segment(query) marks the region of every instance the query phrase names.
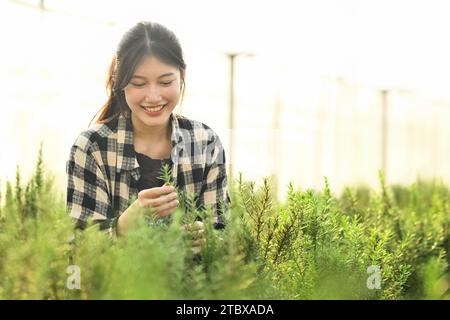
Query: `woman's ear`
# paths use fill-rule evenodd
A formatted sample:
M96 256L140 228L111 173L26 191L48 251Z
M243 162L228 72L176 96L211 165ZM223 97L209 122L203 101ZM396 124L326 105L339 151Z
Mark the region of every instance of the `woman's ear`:
M184 90L183 89L185 85L185 70L180 70L180 90Z

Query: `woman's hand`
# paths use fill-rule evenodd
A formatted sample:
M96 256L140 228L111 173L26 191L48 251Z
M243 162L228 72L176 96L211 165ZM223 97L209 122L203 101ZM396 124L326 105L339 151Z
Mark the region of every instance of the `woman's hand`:
M164 217L169 215L173 213L177 208L179 203L177 194L173 186L162 186L143 190L138 193L138 197L136 201L140 208L153 208L155 213L159 217Z
M138 193L138 197L122 214L119 218L117 224L117 234L120 235L124 234L138 219L144 208L152 208L157 217L164 217L173 213L177 208L179 203L177 194L174 187L165 185L161 187L151 188L143 190Z
M190 225L183 225L182 228L188 233L189 237L193 240L193 244L192 248L194 255L196 255L200 254L202 244L205 242L204 233L204 226L203 222L199 221L197 221Z

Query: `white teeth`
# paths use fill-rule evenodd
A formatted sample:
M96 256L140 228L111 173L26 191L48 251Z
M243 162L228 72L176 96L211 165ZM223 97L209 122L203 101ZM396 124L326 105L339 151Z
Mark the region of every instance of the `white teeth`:
M157 112L161 110L165 105L161 105L157 107L149 107L141 106L148 111L153 112Z

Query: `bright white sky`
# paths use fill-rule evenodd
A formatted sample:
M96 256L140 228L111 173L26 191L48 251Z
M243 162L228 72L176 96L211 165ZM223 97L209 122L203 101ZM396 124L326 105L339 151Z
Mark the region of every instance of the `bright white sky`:
M426 94L450 98L450 43L447 39L450 28L450 1L440 0L323 0L309 1L279 0L275 1L255 0L232 0L220 1L192 0L188 1L178 0L150 1L146 0L106 0L86 1L64 0L45 0L49 7L53 7L101 20L114 22L125 29L140 19L159 21L173 29L183 42L217 51L248 51L273 58L275 63L304 65L306 67L321 70L325 73L338 74L356 81L381 87L394 87L417 90Z
M226 51L249 51L272 60L274 64L282 64L288 68L293 64L324 73L342 76L353 81L385 88L400 88L414 90L433 96L450 98L450 43L447 39L450 28L450 2L445 0L325 0L308 1L280 0L275 1L259 0L234 0L218 1L196 0L169 0L159 1L137 0L96 0L92 1L58 0L44 0L48 7L97 20L115 23L119 29L125 30L139 20L151 20L160 22L174 30L183 43L207 50ZM39 0L23 0L20 2L36 4ZM3 26L1 32L6 32L8 26Z

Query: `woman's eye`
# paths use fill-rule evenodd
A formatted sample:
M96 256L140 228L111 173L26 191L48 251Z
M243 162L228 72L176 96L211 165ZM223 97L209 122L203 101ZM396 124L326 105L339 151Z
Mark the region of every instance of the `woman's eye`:
M134 87L141 88L142 88L146 86L146 83L131 83ZM167 82L161 82L161 85L165 86L169 86L171 85L173 81L169 81Z

